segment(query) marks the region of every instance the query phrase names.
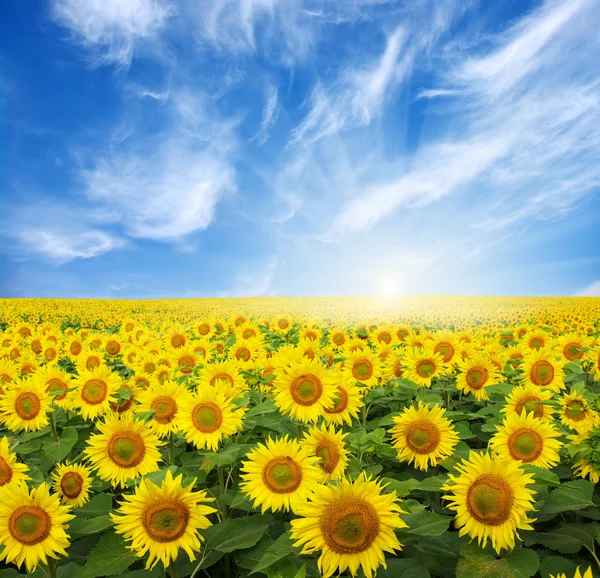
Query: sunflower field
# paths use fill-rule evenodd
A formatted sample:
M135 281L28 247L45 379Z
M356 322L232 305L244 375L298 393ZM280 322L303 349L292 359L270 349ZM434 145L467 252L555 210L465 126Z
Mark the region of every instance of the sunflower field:
M1 300L0 314L0 577L94 578L114 575L126 578L242 577L297 578L344 576L391 578L550 578L600 578L600 300L596 298L508 298L408 297L384 300L365 298L281 298L138 301Z

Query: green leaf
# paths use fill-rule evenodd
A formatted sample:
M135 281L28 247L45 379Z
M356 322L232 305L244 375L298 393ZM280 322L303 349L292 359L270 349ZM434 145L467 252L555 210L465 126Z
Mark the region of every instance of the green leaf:
M69 527L68 534L74 539L78 537L102 532L107 529L113 527L113 521L108 515L104 515L89 519L84 517L77 517L69 523Z
M77 509L77 516L80 517L93 518L99 516L104 515L113 509L113 495L108 493L102 493L104 494L99 494L90 499L90 501Z
M564 511L569 511L582 509L593 505L592 498L594 490L594 486L591 482L582 479L562 484L551 492L539 512L539 516L548 515L555 515Z
M432 476L425 479L420 482L416 489L426 491L440 492L443 486L449 478L443 475L439 475L437 476Z
M463 421L458 423L453 424L456 431L460 439L462 440L474 438L476 436L472 432L468 424Z
M425 510L416 512L403 516L404 521L408 524L408 528L400 528L399 533L409 536L439 536L446 532L452 519L450 516L446 516Z
M231 502L230 507L233 509L237 509L251 512L255 511L252 501L241 491L234 496Z
M270 400L265 401L250 409L245 415L245 419L255 416L260 415L276 412L278 411L273 399L268 399Z
M240 549L250 548L259 542L268 527L275 521L271 515L254 515L242 518L232 519L228 519L221 523L210 527L203 532L205 539L206 547L227 553Z
M126 548L123 538L112 532L103 535L89 555L85 565L75 578L97 578L103 576L115 576L123 573L138 558L130 550Z
M574 562L559 556L549 556L548 558L544 559L540 565L539 571L541 578L551 578L551 576L557 576L562 573L569 577L574 576L577 566Z
M535 483L545 485L556 486L560 486L560 481L558 476L552 471L528 464L524 464L522 467L526 473L533 475Z
M565 554L575 554L584 546L590 550L594 550L594 541L600 530L600 524L594 523L586 524L564 524L547 532L536 532L531 536L527 536L527 543L539 543L549 548Z
M537 554L532 550L522 548L513 551L501 559L488 554L473 544L468 544L461 549L460 557L456 571L456 578L530 578L536 574L539 566L539 559Z
M64 461L67 457L71 450L78 440L77 429L70 427L68 427L63 429L57 442L52 440L43 444L43 450L46 455L57 463Z
M146 570L144 569L127 572L119 576L119 578L164 578L165 574L162 566L160 563L152 570Z
M403 497L407 496L419 485L419 481L415 479L410 479L401 481L390 478L383 478L382 481L386 486L386 491L389 492L395 491L398 497Z
M414 559L393 559L387 560L387 569L380 568L377 572L377 578L429 578L430 576L428 571L419 560L412 558Z
M265 552L256 566L252 570L249 574L253 574L257 572L263 572L272 565L292 554L298 556L301 548L294 547L289 533L285 533L278 538Z

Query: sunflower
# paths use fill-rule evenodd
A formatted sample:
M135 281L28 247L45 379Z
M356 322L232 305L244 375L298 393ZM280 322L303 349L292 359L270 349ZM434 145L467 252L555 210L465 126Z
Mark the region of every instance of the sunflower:
M135 356L135 359L130 364L132 368L139 374L146 374L151 375L155 373L159 366L159 356L154 353L144 351Z
M113 486L123 486L130 479L159 470L158 462L162 460L158 448L163 442L141 421L133 421L130 416L107 416L104 423L96 424L101 434L95 434L90 437L84 453L92 463L92 469L97 470L99 478L111 482Z
M452 331L443 330L435 333L433 337L432 347L434 352L440 354L444 363L448 365L450 369L455 365L459 358L459 354L458 339Z
M342 425L345 423L351 426L353 418L357 418L360 408L364 406L362 390L356 385L354 380L344 372L335 372L335 379L334 383L335 387L334 397L332 406L323 408L324 413L323 416L327 422L337 425Z
M488 357L482 353L477 353L464 360L458 362L457 367L462 371L457 376L456 388L466 394L470 393L479 401L490 399L485 387L498 383L502 381L502 376L491 362Z
M580 570L578 565L572 578L594 578L591 566L582 574ZM556 575L550 574L550 578L570 578L565 573L561 573Z
M0 488L14 484L18 484L31 479L27 474L29 469L27 465L18 462L16 454L10 452L9 445L7 436L0 439Z
M282 412L289 415L294 419L304 422L315 422L323 415L324 409L333 407L335 396L335 370L326 370L318 360L305 359L292 365L285 370L278 371L273 383L275 391L275 403Z
M121 384L121 380L119 376L104 365L102 365L90 371L84 370L80 372L79 377L74 380L75 389L73 403L85 420L93 420L107 413L110 409L111 402L116 402L115 395Z
M543 330L539 329L532 329L523 337L523 341L527 348L531 350L538 350L546 348L550 345L551 341L551 336Z
M18 373L17 366L13 361L6 359L0 359L0 394L3 392L2 388L8 384L16 381Z
M403 361L403 377L423 387L431 387L432 379L444 373L448 370L448 366L443 362L443 358L440 353L436 353L430 348L426 349L416 348L412 347L405 350Z
M377 386L381 372L381 362L376 354L366 348L362 350L358 349L345 355L344 367L344 371L348 372L354 379L366 387L369 388Z
M39 366L39 362L35 355L26 353L18 357L17 361L18 373L21 377L26 377L35 373Z
M53 403L62 408L67 410L73 408L73 393L67 390L71 387L72 377L74 376L55 366L47 365L38 370L31 380L41 383L40 384L51 397Z
M161 438L166 437L172 432L177 431L175 419L179 410L179 405L187 392L186 388L172 381L168 380L161 384L158 380L153 380L149 388L138 394L137 398L138 404L135 409L136 412L144 412L155 411L152 417L146 424Z
M255 362L262 352L263 344L261 339L257 338L252 338L244 339L240 338L232 346L229 352L229 356L242 364L249 365Z
M390 430L394 441L393 446L398 451L398 460L410 462L418 469L427 470L429 466L434 466L451 456L458 441L458 436L450 420L444 416L445 410L437 405L430 409L420 401L417 407L406 407L401 414L393 418L396 425Z
M243 394L248 388L241 374L241 364L233 360L219 361L213 363L209 363L204 366L200 375L199 382L199 386L209 386L213 387L218 386L225 387L227 395L232 397L236 395Z
M537 350L533 350L526 354L521 365L522 374L521 378L525 384L533 385L539 387L546 387L556 392L560 392L564 387L564 368L565 362L556 360L554 352L549 349L541 349Z
M243 481L240 485L240 489L253 501L255 507L261 506L262 513L269 509L275 512L294 510L305 502L315 488L319 486L323 474L315 464L317 458L311 457L311 450L308 446L303 447L296 441L290 440L287 435L275 440L269 438L265 444L260 444L248 453L241 467L241 477Z
M534 490L527 486L534 484L533 476L525 473L518 462L471 451L468 460L463 460L456 468L458 475L449 474L449 480L441 490L452 492L443 497L451 503L447 506L456 512L455 526L459 528L459 536L468 535L473 539L477 538L479 545L485 547L489 539L497 554L503 549L512 549L515 545L515 537L519 539L518 530L534 530L531 524L534 520L527 517L528 513L534 510Z
M100 367L104 364L102 356L98 352L88 348L81 353L77 358L76 362L76 366L79 374L86 371L90 372Z
M348 335L346 329L339 327L332 327L329 331L328 337L331 344L335 347L340 348L344 346L348 340Z
M26 379L13 384L0 399L0 414L6 427L13 432L22 430L29 431L37 431L48 425L49 421L48 414L51 410L49 397L42 386L31 379Z
M194 444L198 449L208 448L215 452L224 438L229 437L242 429L242 409L236 409L230 398L226 397L225 392L215 387L204 386L199 388L194 395L188 392L182 396L175 420L176 427L183 433L187 441Z
M497 432L490 440L490 448L503 459L511 459L546 469L550 469L560 461L558 452L562 446L559 438L559 433L551 423L539 419L531 412L518 415L514 413L508 415L500 426L497 426Z
M73 464L65 463L57 466L56 470L52 473L53 489L60 497L62 503L69 505L75 508L79 507L86 503L89 499L90 490L93 479L90 468L81 464Z
M182 347L184 346L174 349L172 355L170 355L170 360L175 371L183 375L189 375L193 374L196 367L201 363L201 359L194 352L190 347Z
M551 391L534 386L529 385L515 386L505 400L505 404L500 411L506 414L513 414L520 415L531 412L535 417L544 421L553 421L554 409L549 405L543 403L551 400L554 395Z
M582 359L584 355L584 347L589 347L590 339L586 336L576 333L570 333L560 336L553 344L556 353L562 357L567 363L578 359Z
M103 354L113 357L123 353L123 341L121 337L117 335L110 335L103 338L100 348Z
M49 558L57 559L61 556L67 556L66 549L69 545L69 537L66 532L69 522L74 516L69 513L70 507L61 505L58 496L49 494L48 486L45 482L30 491L24 483L12 485L0 489L0 547L0 560L16 564L19 568L25 563L28 574L32 573L40 562L47 564Z
M73 334L67 341L63 343L63 350L70 359L75 362L84 349L84 340L79 336L81 335Z
M592 483L597 484L600 480L600 417L596 417L593 426L586 431L581 431L569 437L569 452L573 457L574 464L573 465L574 472L578 477L589 478Z
M123 534L125 541L130 542L129 548L134 551L136 556L142 557L148 553L148 559L146 563L146 570L150 570L161 560L165 569L177 559L180 548L184 549L191 561L195 561L195 553L200 550L202 537L198 530L204 530L212 524L206 516L217 510L204 504L212 502L213 498L208 498L205 491L194 492L195 479L187 486L182 486L182 474L174 479L169 469L160 487L149 480L142 480L133 495L125 495L115 514L110 514L118 534Z
M295 546L303 546L302 554L310 554L316 551L322 552L317 563L322 576L328 577L336 573L342 574L348 567L352 576L356 575L360 566L367 578L371 578L380 565L386 567L385 552L393 554L402 547L393 531L408 527L399 515L405 513L397 502L396 493L383 494L381 484L362 473L354 483L343 479L339 486L327 485L317 485L310 497L310 502L298 506L296 512L300 517L291 521L291 536Z
M176 349L187 346L188 339L186 336L186 329L183 325L179 324L175 324L167 331L165 336L168 347Z
M565 426L578 431L586 431L591 429L598 414L590 407L587 401L582 395L572 391L570 394L566 394L561 398L560 403L561 409L560 413L561 421Z
M339 479L344 475L348 460L348 453L345 448L344 439L348 434L344 434L340 431L336 432L333 426L327 427L325 424L320 427L314 426L305 434L305 439L300 443L309 447L312 455L319 459L318 465L322 473L322 482L326 482Z

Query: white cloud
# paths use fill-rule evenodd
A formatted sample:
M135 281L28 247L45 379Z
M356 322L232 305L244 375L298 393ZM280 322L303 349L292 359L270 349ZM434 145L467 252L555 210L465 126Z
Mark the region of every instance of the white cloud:
M5 208L5 220L1 234L14 243L14 247L9 247L11 256L18 260L36 257L50 261L56 264L62 264L78 258L91 258L125 246L126 242L117 236L99 228L97 216L92 209L76 208L58 203L38 202L29 199L23 206Z
M600 297L600 280L595 280L585 287L580 289L574 293L574 296Z
M211 147L197 149L195 144L183 139L165 141L158 144L155 150L149 153L116 154L97 163L95 167L82 173L86 186L86 194L92 200L101 202L116 211L116 216L131 237L170 241L176 240L195 231L205 229L213 219L216 205L223 195L235 190L235 178L233 169L222 152Z
M136 42L145 39L155 39L157 33L175 12L173 5L164 0L53 0L51 10L52 15L56 22L70 30L75 38L91 49L96 50L99 63L115 63L121 66L130 65Z
M399 207L424 206L450 194L471 193L474 199L468 211L479 212L474 222L483 229L503 228L528 218L551 219L567 214L600 184L600 75L595 64L599 45L596 34L600 21L600 5L582 0L571 2L549 2L501 37L493 51L482 57L465 61L464 51L456 57L456 67L443 75L452 80L449 90L463 101L454 99L449 111L458 121L449 128L461 136L450 135L420 149L410 161L402 176L367 187L365 191L345 203L333 220L330 233L335 238L346 232L368 229ZM481 192L473 195L473 188Z
M278 88L271 84L267 86L266 97L263 114L260 127L256 135L251 140L256 141L260 145L264 144L269 137L269 132L271 128L277 120L278 114Z
M218 294L218 297L250 297L273 296L278 294L278 290L272 286L278 264L274 258L265 265L255 263L252 271L247 270L248 268L237 276L233 287L229 290Z

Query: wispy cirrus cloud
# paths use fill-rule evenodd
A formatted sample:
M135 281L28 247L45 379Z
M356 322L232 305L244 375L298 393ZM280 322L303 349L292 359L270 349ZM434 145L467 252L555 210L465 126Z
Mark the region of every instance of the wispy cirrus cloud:
M482 210L476 222L486 228L502 228L527 218L550 218L567 213L600 184L600 75L594 63L599 45L595 31L600 23L600 9L597 3L578 0L574 2L548 2L498 38L492 51L481 56L465 58L463 53L449 60L455 64L441 76L448 80L448 88L442 87L440 96L452 96L449 111L455 115L459 123L449 125L448 136L425 145L407 162L408 170L401 176L389 181L380 181L366 188L366 192L349 200L333 219L330 234L335 237L348 232L368 229L400 207L424 206L451 194L469 194L475 186L484 192L474 197L473 206Z
M176 13L175 6L166 0L53 0L51 4L51 15L56 22L71 31L74 40L80 42L92 52L96 64L114 63L120 66L128 66L131 62L136 44L141 41L156 39L157 34L171 16Z
M595 280L588 285L578 290L574 294L574 296L595 297L600 297L600 280Z
M100 224L102 220L91 207L72 207L59 202L50 203L46 201L28 199L26 205L4 207L5 220L2 227L2 233L11 243L11 254L18 260L38 258L60 265L79 258L85 259L95 257L126 246L126 242L122 237L102 229Z
M272 84L268 84L266 90L266 95L261 123L258 131L254 137L250 140L256 141L260 145L264 144L269 137L269 132L274 124L276 123L278 116L278 87Z

